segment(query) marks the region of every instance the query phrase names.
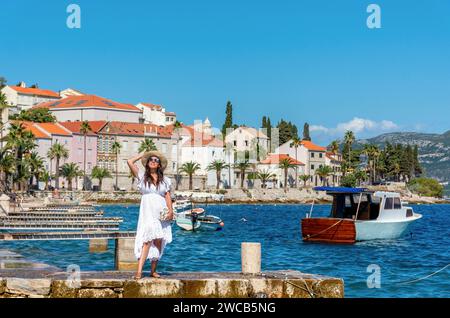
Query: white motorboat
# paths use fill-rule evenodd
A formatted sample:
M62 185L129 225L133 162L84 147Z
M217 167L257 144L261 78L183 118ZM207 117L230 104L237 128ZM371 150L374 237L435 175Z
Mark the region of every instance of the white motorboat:
M302 234L303 241L313 241L335 243L353 243L360 241L386 239L395 239L400 237L406 232L409 225L415 221L420 219L422 215L415 213L412 208L403 205L399 194L394 192L375 192L362 188L315 187L314 191L326 191L328 195L333 196L333 203L329 217L312 217L314 207L301 222Z

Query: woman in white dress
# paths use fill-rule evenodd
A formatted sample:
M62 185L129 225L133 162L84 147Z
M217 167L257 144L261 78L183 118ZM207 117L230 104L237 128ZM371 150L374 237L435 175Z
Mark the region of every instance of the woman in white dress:
M150 151L128 160L128 165L132 173L138 180L138 188L142 194L134 249L135 255L138 260L138 267L135 279L141 279L143 267L148 258L151 262L151 276L157 278L161 277L156 271L158 262L163 254L165 246L172 241L171 223L170 222L173 218L173 210L170 192L171 180L162 174L167 165L167 160L163 154L157 151ZM145 170L140 172L136 164L140 159ZM161 211L167 210L167 215L164 220L160 220Z

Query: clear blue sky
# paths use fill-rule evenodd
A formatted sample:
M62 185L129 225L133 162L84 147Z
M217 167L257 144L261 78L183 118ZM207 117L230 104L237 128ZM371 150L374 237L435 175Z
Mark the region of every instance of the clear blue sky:
M291 120L301 128L306 120L314 127L313 135L318 142L326 142L337 137L347 128L357 127L357 137L367 137L391 130L442 132L450 130L450 1L424 1L350 1L346 0L312 1L213 1L209 0L133 1L80 0L34 1L2 1L0 13L0 76L6 77L11 85L23 80L28 84L39 83L40 87L56 90L70 87L123 102L134 103L141 101L164 104L168 111L175 111L181 121L188 123L209 117L215 127L222 127L226 101L231 100L234 106L234 121L239 124L260 125L262 115L269 115L273 123L282 118ZM380 4L382 11L382 29L371 30L366 27L366 6L371 3ZM78 31L66 27L66 8L71 2L80 5L82 27Z

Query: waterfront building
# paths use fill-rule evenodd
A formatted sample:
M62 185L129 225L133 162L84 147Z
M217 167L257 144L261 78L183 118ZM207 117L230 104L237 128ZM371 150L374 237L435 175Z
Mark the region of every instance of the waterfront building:
M342 175L342 154L338 153L328 152L326 154L325 162L326 166L332 167L331 168L333 172L332 173L328 178L328 184L334 186L339 186L341 181Z
M327 160L327 150L325 147L319 146L310 141L304 140L302 141L300 146L296 148L291 145L293 140L290 140L275 149L275 153L287 154L291 157L296 159L304 163L305 165L304 173L310 176L310 180L307 184L313 186L317 186L322 184L321 179L316 173L317 169L328 164L329 165L336 165L335 169L340 169L340 161L336 158Z
M34 106L36 108L48 108L59 122L72 121L96 121L100 120L109 121L119 121L133 123L139 123L142 119L142 111L134 105L116 102L105 98L94 95L83 95L79 96L69 96L63 99L56 101L44 103Z
M285 170L279 167L280 163L287 158L296 168L288 169L288 173L287 177L288 187L293 187L295 184L295 178L296 174L295 170L297 169L297 175L301 175L304 174L305 168L305 164L291 157L287 154L269 153L268 156L257 165L258 169L259 170L269 171L277 176L276 177L273 184L271 180L267 185L269 187L276 187L280 188L284 187L285 177Z
M216 171L208 171L207 168L210 163L214 161L222 161L226 162L224 144L222 140L213 134L210 121L207 118L204 122L198 121L191 126L181 125L180 134L182 145L181 149L180 166L184 163L192 161L197 162L200 166L200 170L197 170L196 177L199 181L194 180L194 186L200 188L211 187L215 187L217 180ZM230 175L232 171L232 166L230 171L228 169L221 171L222 186L226 188L229 184Z
M261 160L261 158L257 158L257 148L260 152L264 158L267 153L269 149L269 139L265 133L261 129L259 130L252 127L241 126L235 129L231 132L227 134L225 138L225 142L228 148L231 148L236 155L235 161L248 157L250 163L256 163L257 159Z
M118 178L118 188L127 190L136 185L130 174L129 168L127 164L127 160L132 157L137 155L142 142L147 138L152 140L159 151L165 154L168 160L168 165L165 171L165 175L173 176L177 163L177 139L172 136L173 129L170 127L162 127L154 124L132 123L120 121L112 121L107 123L96 132L98 136L97 147L97 162L98 166L108 169L114 177L104 181L104 189L112 189L115 184L116 166L117 164ZM118 156L114 153L112 145L117 141L121 147Z
M61 98L59 94L51 90L45 89L26 87L26 83L22 82L17 86L12 86L8 85L2 88L0 92L5 95L7 103L11 106L9 110L9 114L14 114L18 113L23 110L27 110L38 104L48 102L56 101Z
M143 119L144 123L149 124L153 124L163 126L174 124L176 121L176 114L173 112L167 112L163 106L149 103L139 103L135 106L142 111Z

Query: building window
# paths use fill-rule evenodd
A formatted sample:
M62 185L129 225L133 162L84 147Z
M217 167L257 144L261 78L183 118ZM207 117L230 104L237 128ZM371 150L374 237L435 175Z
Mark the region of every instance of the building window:
M315 169L315 165L311 165L311 170L314 170Z
M319 153L319 158L323 158L323 154L321 153Z
M237 146L237 141L235 139L233 142L234 147L235 146Z
M311 158L314 158L315 157L315 153L313 151L311 154Z

